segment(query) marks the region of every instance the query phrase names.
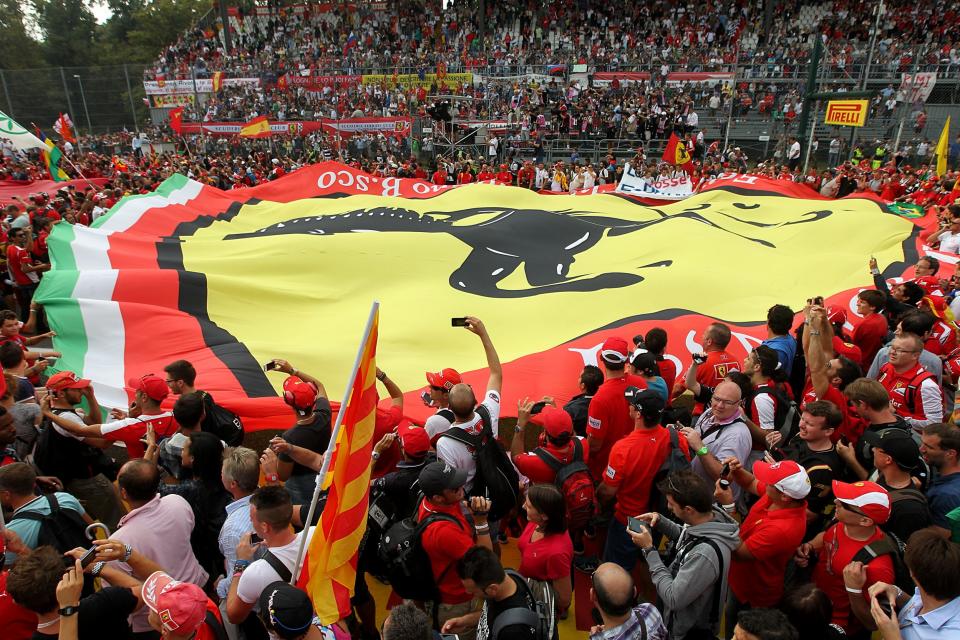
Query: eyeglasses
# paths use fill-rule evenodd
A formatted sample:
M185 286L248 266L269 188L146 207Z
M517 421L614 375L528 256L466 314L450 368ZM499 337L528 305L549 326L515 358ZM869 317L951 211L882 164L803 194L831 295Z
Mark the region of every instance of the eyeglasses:
M888 351L891 353L918 353L921 351L908 349L903 349L891 346Z
M836 505L845 510L853 513L862 517L870 517L861 511L860 511L841 501L837 500Z
M731 400L720 398L715 395L711 399L711 403L726 406L735 406L741 403L739 400Z

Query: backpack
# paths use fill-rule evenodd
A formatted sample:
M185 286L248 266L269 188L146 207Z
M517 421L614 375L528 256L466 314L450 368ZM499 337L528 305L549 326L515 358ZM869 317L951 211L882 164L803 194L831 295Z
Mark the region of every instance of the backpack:
M525 578L515 571L508 569L504 572L518 584L518 589L524 589L528 603L534 605L534 610L527 607L514 607L505 610L498 615L489 631L488 640L498 640L499 635L505 628L516 625L523 625L533 628L533 640L551 640L552 636L551 613L547 609L546 605L535 597Z
M400 598L421 601L437 601L439 594L437 585L452 568L454 563L449 564L436 580L433 575L431 562L422 546L422 533L432 524L439 521L447 521L452 522L462 529L462 524L458 519L448 514L433 513L418 523L415 516L401 520L389 527L381 538L378 553L384 576Z
M669 435L669 450L666 458L655 475L652 483L650 504L651 510L660 513L670 513L666 503L666 498L657 488L657 484L672 473L691 469L691 462L684 453L680 445L678 431L670 426L664 426Z
M676 550L675 560L669 564L669 570L674 579L687 555L695 548L703 544L710 546L716 554L719 563L718 580L714 587L709 619L710 626L714 627L719 623L721 614L721 593L723 589L723 582L726 578L723 556L719 547L715 541L707 537L689 536L682 547ZM685 635L692 638L699 629L693 628ZM666 621L668 629L672 628L673 619ZM671 617L677 613L673 611ZM713 632L707 630L708 635Z
M419 489L419 478L410 485L409 494L417 497L412 512L403 511L400 505L385 491L374 492L372 488L368 509L367 525L360 546L360 554L363 560L362 569L384 582L389 582L384 564L381 560L379 551L384 534L393 526L404 519L416 516L417 506L424 498L423 493Z
M473 496L484 496L491 500L491 509L487 518L492 521L498 520L517 507L520 498L519 475L502 445L492 432L492 420L487 407L481 404L475 408L481 419L482 429L478 435L471 434L461 427L452 427L440 436L449 437L470 447L476 464L476 473L471 494Z
M570 530L580 530L588 524L596 514L595 488L587 466L583 460L583 445L579 438L574 437L572 441L574 448L573 457L571 461L565 465L553 455L541 447L534 449L533 453L556 473L554 483L565 498L567 525Z
M904 541L899 540L893 533L883 532L883 537L861 548L853 557L851 561L860 562L865 566L875 559L883 555L890 555L894 568L894 584L907 593L914 591L915 585L910 575L903 558L906 546Z
M225 408L215 403L211 395L204 391L198 391L204 401L205 417L201 426L203 430L214 434L229 446L235 447L242 444L244 436L244 430L241 419L237 415Z
M87 549L90 545L90 541L86 535L86 524L78 512L61 508L55 494L48 494L43 496L48 502L50 513L46 515L33 511L22 511L13 515L10 521L19 520L32 520L40 523L36 547L43 546L51 546L61 553L65 553L79 547Z
M44 474L57 476L65 482L76 479L88 479L102 473L112 481L116 479L117 464L101 450L69 436L65 436L58 432L49 418L43 418L41 429L36 441L33 456L33 462ZM51 408L52 413L59 415L72 412L73 409Z
M788 397L782 390L774 386L764 385L755 390L754 396L761 394L769 394L773 396L775 410L774 419L774 427L782 436L781 442L787 443L798 431L801 413L796 402Z

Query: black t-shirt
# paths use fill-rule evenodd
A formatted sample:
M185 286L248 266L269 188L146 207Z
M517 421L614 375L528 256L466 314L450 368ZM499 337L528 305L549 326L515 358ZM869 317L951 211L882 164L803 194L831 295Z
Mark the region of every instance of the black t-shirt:
M533 610L530 600L527 595L528 590L525 584L519 584L517 577L510 575L511 579L518 583L516 593L501 601L486 601L487 611L487 621L488 629L491 635L495 624L496 618L502 613L509 609L521 607ZM532 640L535 636L535 630L527 625L511 625L501 630L496 640Z
M571 417L573 424L574 431L578 436L586 437L586 428L589 404L593 396L585 394L579 394L571 399L563 408Z
M394 508L394 513L402 517L407 517L414 514L419 503L417 490L412 487L417 481L420 472L428 462L435 461L435 457L431 455L425 461L415 464L402 462L397 465L397 469L375 480L371 485L371 493L376 495L379 504L380 500L384 500ZM383 494L383 499L378 497Z
M331 411L329 400L324 397L319 397L315 404L315 413L313 422L306 424L297 424L283 433L282 438L289 443L305 448L320 454L324 453L328 447L331 435ZM316 475L316 471L295 462L287 455L281 454L278 459L285 462L293 462L293 469L290 476L305 475Z
M806 470L812 486L807 497L807 508L819 516L809 523L805 540L812 538L823 529L828 519L832 516L834 508L834 496L832 490L832 480L841 478L845 467L834 446L825 451L814 451L797 435L782 449L785 457L798 463Z
M931 515L927 501L917 489L911 485L910 489L895 489L890 487L881 476L876 482L889 492L891 500L891 510L889 519L881 528L885 531L894 534L901 542L906 542L912 533L924 528L929 527L932 523Z
M78 640L99 640L108 638L112 640L123 640L133 637L127 618L136 609L137 599L128 587L106 587L101 590L80 600L78 614ZM32 640L50 640L57 637L57 634L44 634L37 631L32 636Z

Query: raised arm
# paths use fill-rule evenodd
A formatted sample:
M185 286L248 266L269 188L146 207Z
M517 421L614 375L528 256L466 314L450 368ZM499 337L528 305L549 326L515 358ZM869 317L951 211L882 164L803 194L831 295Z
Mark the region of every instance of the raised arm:
M828 375L828 367L829 359L832 354L832 344L833 330L827 318L825 309L821 307L812 307L810 313L810 327L805 327L803 340L806 360L810 373L811 382L814 392L819 399L825 397L830 385L830 379ZM824 350L824 342L830 345L829 353Z
M383 384L391 398L392 403L394 406L403 407L403 393L399 386L384 372L377 367L376 378Z
M318 397L327 397L324 385L320 380L301 370L294 368L288 361L280 359L274 359L273 362L276 363L276 370L287 374L296 376L303 380L314 384L318 390Z
M480 337L484 349L489 371L489 377L487 389L500 393L502 388L502 366L499 357L487 331L482 321L475 317L466 317L466 328Z

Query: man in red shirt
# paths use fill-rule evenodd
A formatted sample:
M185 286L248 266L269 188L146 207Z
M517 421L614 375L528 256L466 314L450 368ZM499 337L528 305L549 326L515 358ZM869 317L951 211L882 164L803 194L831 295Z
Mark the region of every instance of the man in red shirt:
M511 173L508 169L508 164L500 164L500 171L496 174L496 179L499 184L508 185L512 185L513 177Z
M740 460L729 458L723 462L730 465L730 477L745 490L760 497L743 520L740 529L741 544L732 554L728 579L732 597L727 610L727 620L735 620L737 612L745 605L755 608L776 606L783 594L787 564L802 540L806 529L806 497L812 487L806 470L796 462L789 460L772 463L759 461L754 464L752 475L740 466ZM733 510L733 492L728 488L721 488L718 480L716 496L725 510Z
M575 449L580 449L580 460L588 462L589 451L586 439L574 435L572 418L566 411L551 405L545 405L540 413L531 416L530 409L533 403L528 401L521 403L518 413L518 420L510 447L511 456L515 465L520 473L528 478L532 484L543 483L553 484L557 473L535 452L539 450L565 466L574 460ZM523 453L524 443L523 432L529 422L543 426L543 434L538 449L527 453Z
M476 178L478 182L482 182L494 180L496 177L487 164L483 163L480 171L477 175Z
M832 622L842 627L849 636L863 629L863 624L873 627L868 589L875 582L894 583L894 564L889 554L878 555L866 564L853 560L861 549L884 538L885 534L878 528L889 519L891 504L888 492L876 483L863 481L850 484L833 480L833 492L836 498L836 524L797 549L797 565L806 566L811 560L811 552L817 552L817 559L812 578L817 587L825 592L833 604Z
M473 180L473 175L470 171L468 165L463 165L460 171L457 176L457 184L470 184Z
M517 186L529 189L533 189L534 185L535 171L530 161L526 161L518 172L517 177Z
M889 353L890 360L880 368L878 379L890 396L892 406L897 414L901 416L918 432L928 424L941 422L943 418L943 393L934 374L925 370L919 363L919 356L923 349L923 341L914 334L904 333L892 341Z
M49 270L50 264L34 262L31 252L32 246L32 232L28 227L18 229L11 229L8 236L10 241L7 247L6 253L8 273L13 282L22 320L26 321L33 294L39 284L39 273Z
M648 387L643 378L625 373L625 367L630 351L626 340L618 337L610 337L602 344L599 361L604 372L605 381L591 400L588 411L587 430L587 439L589 446L589 469L594 480L598 481L606 470L610 451L614 443L630 432L634 427L634 421L631 417L625 394L627 387L632 386L642 389Z
M422 523L428 518L432 518L432 522L426 526L421 535L421 544L430 561L433 575L440 593L437 614L434 618L441 628L447 620L463 616L473 611L473 597L465 591L455 569L456 562L471 548L476 544L492 550L492 544L487 516L491 504L488 499L481 497L471 497L469 505L474 515L475 527L471 527L464 516L461 507L467 473L461 469L455 469L442 462L434 462L425 466L419 476L419 486L425 497L418 510L418 521ZM476 628L460 632L460 639L473 640L476 636Z
M712 389L717 387L730 371L740 370L740 365L735 357L727 352L726 349L730 342L732 335L729 327L722 323L716 322L710 324L704 331L701 337L701 343L707 358L704 362L698 363L695 359L690 366L696 370L696 379L699 384ZM695 414L701 413L704 407L699 402L694 411Z
M864 368L868 368L872 363L877 353L881 348L889 330L888 322L882 313L885 297L883 293L875 290L864 290L859 293L857 299L857 312L864 318L853 330L852 340L854 344L860 348L864 358L859 364Z
M441 164L433 174L432 177L432 183L436 185L446 185L447 181L447 172L444 166Z
M665 404L663 398L653 390L628 387L625 393L634 430L612 445L608 463L597 489L597 499L602 504L615 500L614 517L609 526L603 557L603 562L614 562L630 573L638 560L639 550L634 544L627 531L627 518L648 512L651 492L655 477L672 449L670 433L659 424ZM686 439L678 433L679 445L689 460L690 454Z
M802 326L801 339L809 372L809 381L806 386L800 405L801 410L807 403L819 400L829 401L839 408L843 417L841 425L832 433L831 440L836 443L841 436L852 442L856 442L866 425L860 418L850 411L847 399L843 392L846 386L863 375L859 365L843 355L832 359L834 341L833 328L828 319L826 309L817 306L806 309L809 323Z

